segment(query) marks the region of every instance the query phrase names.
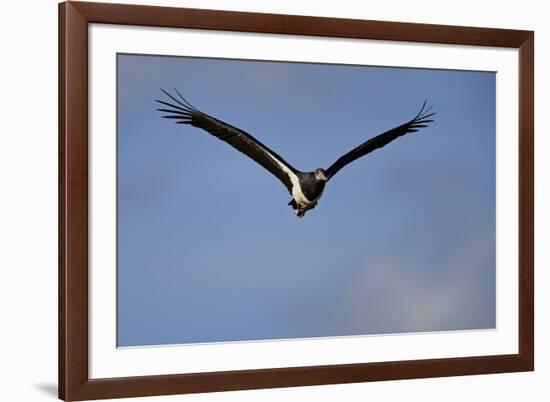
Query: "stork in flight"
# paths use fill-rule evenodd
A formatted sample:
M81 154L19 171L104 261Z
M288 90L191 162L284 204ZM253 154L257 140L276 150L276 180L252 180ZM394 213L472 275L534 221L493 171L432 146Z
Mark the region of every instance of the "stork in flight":
M426 109L426 101L416 116L407 122L390 130L369 139L338 159L327 169L318 168L311 172L303 172L296 169L287 162L280 156L249 134L242 130L200 111L191 104L175 89L179 99L162 89L161 90L172 102L160 100L155 101L169 108L156 109L166 114L161 117L169 119L175 119L177 124L188 124L202 129L232 146L258 163L278 178L286 187L293 198L288 204L292 207L297 217L303 217L307 211L313 209L319 200L328 181L339 171L344 167L355 160L381 147L406 134L415 132L434 121L430 118L436 113L430 113L430 108Z

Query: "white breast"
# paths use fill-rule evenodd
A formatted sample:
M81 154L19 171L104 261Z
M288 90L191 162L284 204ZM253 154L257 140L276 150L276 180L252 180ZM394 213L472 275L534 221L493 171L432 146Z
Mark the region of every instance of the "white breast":
M312 201L311 201L305 197L298 182L293 180L292 181L293 185L292 189L292 193L293 197L296 201L296 202L302 206L308 206L312 204Z
M312 204L312 202L306 198L302 191L299 183L299 179L287 166L282 163L270 153L264 149L265 153L274 161L279 165L281 169L285 172L290 179L292 184L292 194L294 199L300 204L304 206L308 206Z

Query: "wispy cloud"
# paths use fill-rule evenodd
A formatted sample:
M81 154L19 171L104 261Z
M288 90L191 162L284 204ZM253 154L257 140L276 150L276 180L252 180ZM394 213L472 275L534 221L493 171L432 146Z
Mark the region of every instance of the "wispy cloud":
M377 256L371 261L366 261L348 280L338 284L334 284L331 290L325 292L316 299L316 309L321 312L338 314L323 314L318 328L334 335L342 335L337 328L345 328L348 334L373 334L462 329L485 329L494 327L496 314L496 297L494 285L495 274L495 246L491 226L485 225L474 236L464 239L463 244L455 244L451 252L429 269L414 262L402 259L398 253L392 256Z

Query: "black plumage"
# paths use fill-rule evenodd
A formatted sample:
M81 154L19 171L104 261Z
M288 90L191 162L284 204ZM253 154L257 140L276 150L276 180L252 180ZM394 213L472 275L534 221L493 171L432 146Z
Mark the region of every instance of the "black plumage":
M335 175L338 171L348 164L361 157L373 151L386 145L399 137L409 133L417 132L418 129L427 127L429 123L434 122L430 118L436 113L430 113L430 108L426 109L426 102L425 102L417 115L409 121L401 125L368 140L358 146L349 152L342 156L327 169L328 177L329 179Z
M436 113L430 113L430 108L426 109L426 101L414 118L403 124L366 141L339 158L327 169L317 169L312 172L302 172L296 169L277 154L248 133L231 125L204 113L196 108L190 103L175 89L178 98L161 89L164 94L173 102L158 100L156 101L165 106L156 110L166 113L163 117L169 119L175 119L177 124L188 124L204 130L232 146L258 163L279 179L286 187L293 198L289 203L293 208L297 217L302 217L309 210L314 208L322 194L326 184L337 172L350 163L371 152L386 145L401 136L415 132L434 121L430 118Z
M281 163L285 165L292 171L297 172L294 168L273 151L249 134L242 130L206 114L198 110L183 98L179 92L175 90L181 100L177 99L164 90L160 89L176 104L173 104L159 100L156 101L173 109L158 109L156 110L170 114L162 117L170 119L176 119L178 124L188 124L202 129L217 137L219 139L229 144L254 160L273 174L285 185L290 193L292 190L292 184L288 175L282 170L277 162L272 158L267 155L269 154L273 155Z
M306 172L308 173L299 172L298 175L300 186L304 195L305 195L307 199L312 200L316 199L320 197L323 191L327 181L318 180L313 172Z

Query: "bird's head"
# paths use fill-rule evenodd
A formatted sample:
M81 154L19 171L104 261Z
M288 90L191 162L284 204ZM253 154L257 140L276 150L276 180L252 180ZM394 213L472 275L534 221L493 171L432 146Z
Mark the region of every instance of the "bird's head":
M327 181L328 179L327 174L325 170L321 168L319 168L314 171L315 177L317 181Z

